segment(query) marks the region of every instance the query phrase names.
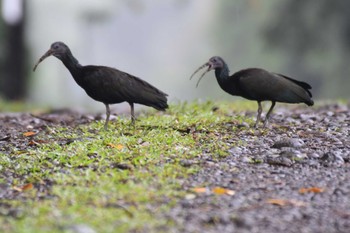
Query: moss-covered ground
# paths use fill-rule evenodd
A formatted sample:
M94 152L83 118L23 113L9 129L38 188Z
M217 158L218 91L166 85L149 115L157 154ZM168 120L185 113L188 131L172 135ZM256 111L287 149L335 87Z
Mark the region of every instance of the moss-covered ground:
M209 101L171 105L168 111L164 113L151 110L139 115L136 123L133 127L128 116L110 122L108 131L103 130L104 121L97 121L87 124L66 127L59 124L40 129L33 133L29 130L18 132L16 138L26 137L31 139L26 141L27 145L15 145L6 151L0 151L0 184L8 190L0 196L0 232L60 232L69 231L71 226L84 223L99 232L144 232L165 231L171 227L177 228L166 216L167 211L178 201L191 191L183 188L182 184L188 177L200 170L200 163L187 166L186 160L197 161L204 154L210 154L215 157L224 157L232 145L230 140L235 136L236 127L243 120L252 125L255 118L256 103L247 101L239 102L214 102ZM254 117L246 118L238 112L250 109Z

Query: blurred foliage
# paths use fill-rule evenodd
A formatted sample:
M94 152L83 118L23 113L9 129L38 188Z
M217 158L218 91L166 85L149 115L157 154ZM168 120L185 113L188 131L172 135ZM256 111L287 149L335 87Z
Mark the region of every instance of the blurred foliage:
M349 97L350 82L348 80L348 76L350 69L348 64L350 45L350 14L348 14L350 7L350 1L338 0L329 1L325 0L313 1L315 0L287 0L278 2L276 6L275 10L266 27L265 37L268 44L271 48L286 51L283 55L286 59L286 65L290 69L296 70L300 74L309 76L314 87L323 97Z
M350 83L347 78L350 68L347 63L350 49L350 16L347 12L350 5L350 1L338 0L331 1L323 0L316 1L312 0L271 0L267 1L255 0L235 0L233 1L220 1L216 4L212 4L213 22L205 28L207 35L204 40L208 40L209 48L215 50L207 56L220 55L226 60L233 72L248 67L260 67L296 78L310 83L313 87L312 91L316 99L323 98L350 98ZM135 14L140 14L152 6L150 2L133 0L125 3ZM226 94L217 87L213 88L209 82L204 82L201 87L206 97L209 89L213 94L216 90L220 99L232 99L232 96ZM0 51L4 51L5 33L4 22L0 18ZM5 57L4 53L0 53L0 91L1 91ZM172 7L186 7L190 5L188 0L173 1ZM27 69L27 77L32 74Z
M252 0L238 0L234 1L223 1L217 12L217 19L213 26L216 40L212 41L222 54L216 54L225 58L232 69L232 73L240 69L252 66L264 68L273 71L283 73L297 79L303 80L310 83L314 87L312 91L316 99L335 98L349 98L350 83L348 79L350 68L348 64L350 45L350 15L348 11L350 7L350 1L336 0L332 1L322 0L318 1L310 0L287 0L283 1L275 0L266 1Z
M325 0L320 0L316 2L312 0L287 0L289 1L284 1L279 4L275 14L271 17L271 22L267 28L267 32L266 35L270 44L276 47L287 47L291 52L295 52L302 55L305 55L311 51L317 49L328 47L330 43L335 43L328 39L334 39L340 44L349 52L350 48L349 39L350 41L350 16L349 12L350 6L350 1L336 0L331 1Z
M35 112L40 112L44 111L48 109L48 107L35 105L35 103L33 103L22 101L7 101L0 97L0 113L3 112L24 112L28 111Z
M4 21L2 16L0 15L0 51L0 98L2 93L3 87L4 68L5 58L5 52L4 54L5 48L5 31L6 29ZM2 5L0 2L0 12L2 12Z
M5 51L4 50L4 30L5 30L3 18L1 16L0 18L0 51ZM0 71L4 70L3 69L4 53L2 52L0 54ZM2 4L0 4L0 13L2 10ZM0 91L1 89L1 77L0 79ZM0 74L1 76L1 72Z

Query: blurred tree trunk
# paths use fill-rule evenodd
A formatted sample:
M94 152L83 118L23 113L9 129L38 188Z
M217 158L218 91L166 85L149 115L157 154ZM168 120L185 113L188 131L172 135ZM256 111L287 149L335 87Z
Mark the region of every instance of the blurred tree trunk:
M24 15L22 15L21 19L14 23L4 23L5 35L3 39L4 45L4 52L5 54L3 64L3 69L1 77L1 90L3 98L10 100L20 100L25 98L26 92L25 63L26 58L24 44ZM22 12L24 12L24 1L22 1Z

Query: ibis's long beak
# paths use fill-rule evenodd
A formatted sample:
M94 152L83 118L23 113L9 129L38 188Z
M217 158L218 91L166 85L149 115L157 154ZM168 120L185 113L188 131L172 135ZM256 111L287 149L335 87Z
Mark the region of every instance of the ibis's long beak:
M34 72L39 64L40 63L46 58L52 55L53 52L50 48L38 61L35 65L33 69Z
M208 66L208 68L200 77L197 82L196 87L198 87L199 83L206 73L210 71L211 69L212 71L212 64L209 62L206 63L198 68L191 76L190 79L191 80L194 75L200 70L207 66Z

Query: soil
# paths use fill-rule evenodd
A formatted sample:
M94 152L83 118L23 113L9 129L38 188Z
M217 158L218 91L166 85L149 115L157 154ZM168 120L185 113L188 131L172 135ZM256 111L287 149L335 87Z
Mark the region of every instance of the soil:
M164 213L166 218L176 223L176 229L166 229L167 232L309 232L350 232L350 104L330 104L319 107L311 108L275 108L268 130L253 130L244 121L228 142L230 146L229 155L220 159L214 155L204 153L201 157L191 160L183 161L183 166L201 163L201 169L198 173L183 181L183 189L188 190L188 195L177 201L175 205L168 213ZM17 132L40 130L49 126L66 125L72 126L87 123L101 117L77 113L69 110L62 110L36 116L26 113L0 114L0 153L9 154L13 145L19 150L28 146L28 137L21 137ZM0 188L0 198L11 199L13 194L3 184ZM212 190L216 187L224 188L228 194L220 195ZM11 184L11 174L1 174L1 179ZM192 190L202 186L206 184L204 191L197 192Z

